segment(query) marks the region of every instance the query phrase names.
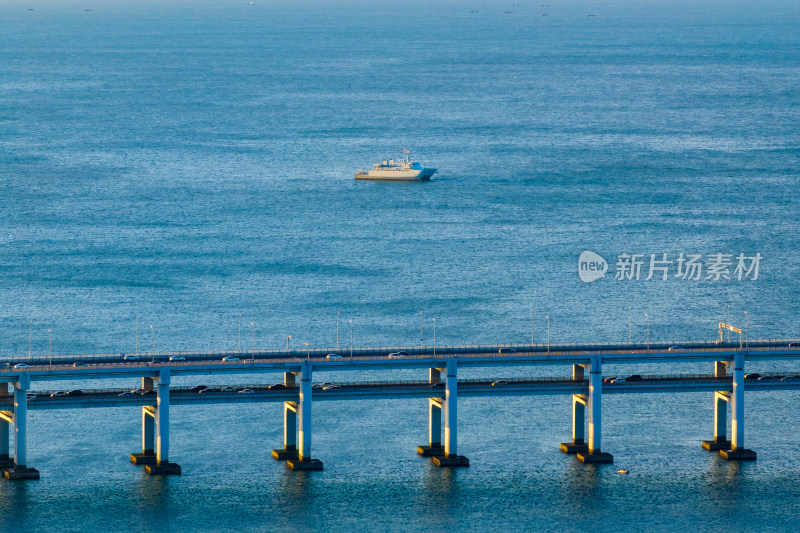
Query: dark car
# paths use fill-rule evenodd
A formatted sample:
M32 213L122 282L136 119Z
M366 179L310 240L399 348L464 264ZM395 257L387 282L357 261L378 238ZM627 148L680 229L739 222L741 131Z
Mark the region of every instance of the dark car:
M153 390L145 390L145 391L138 393L143 396L146 395L155 395L157 391Z
M84 395L84 392L81 390L74 390L67 392L66 396L80 396Z
M219 390L217 389L209 388L207 387L197 392L200 394L210 393L219 392Z
M744 379L749 380L756 379L756 380L763 376L760 375L762 374L754 373L750 373L752 374L746 374L744 377Z
M190 390L189 388L189 392L196 392L198 393L208 388L204 385L198 385L194 387L193 386Z
M277 383L279 384L274 384L269 386L269 390L286 390L287 388L285 384Z
M631 375L625 380L628 381L642 381L643 379L644 378L640 375Z
M499 354L513 353L517 353L517 350L516 350L512 348L500 348L498 351Z

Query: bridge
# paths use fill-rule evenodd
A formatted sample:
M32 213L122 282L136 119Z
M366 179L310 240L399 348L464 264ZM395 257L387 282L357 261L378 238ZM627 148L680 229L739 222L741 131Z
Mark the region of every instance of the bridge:
M296 470L322 470L323 462L311 455L313 401L389 399L428 399L428 442L416 450L441 467L469 466L469 460L458 453L457 424L458 397L479 396L570 395L572 400L572 440L561 444L561 450L586 463L613 463L613 456L602 450L602 396L608 394L705 392L714 395L713 439L702 442L703 448L729 460L754 460L757 454L744 446L744 391L800 390L800 373L790 372L745 376L745 364L756 361L800 361L800 339L750 341L746 344L702 341L663 343L385 347L302 350L271 350L35 356L20 358L0 358L0 465L7 479L37 479L40 472L27 465L27 410L142 407L142 451L131 454L131 461L144 466L148 474L181 474L181 466L169 460L169 405L233 403L283 402L284 446L273 451L273 457ZM622 364L665 363L676 365L710 362L714 372L694 375L636 375L613 381L603 376L603 364ZM339 382L319 384L313 382L314 371L337 372L397 369L427 370L427 380ZM232 387L171 386L172 375L211 376L220 374L279 375L282 382ZM458 379L460 368L488 368L496 372L504 367L537 366L562 366L570 370L558 378L493 378ZM37 386L53 380L119 379L129 377L141 379L141 389L46 390ZM10 430L13 426L14 456L10 454ZM731 405L729 439L727 404Z

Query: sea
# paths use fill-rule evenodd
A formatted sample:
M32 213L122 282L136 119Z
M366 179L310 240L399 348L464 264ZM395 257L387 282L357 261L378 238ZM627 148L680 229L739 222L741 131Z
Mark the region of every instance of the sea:
M4 0L0 2L0 360L16 362L47 354L140 353L198 350L323 349L347 353L348 347L487 344L670 342L718 339L720 321L742 330L743 340L800 337L800 31L800 4L786 0L607 0L465 1L309 0ZM428 440L426 400L321 402L314 406L313 456L324 462L323 472L293 472L270 456L283 443L281 404L177 406L172 409L170 459L183 467L181 477L149 477L127 457L142 447L139 408L29 411L28 465L41 470L40 481L0 482L0 532L288 532L681 531L794 531L800 511L799 391L747 393L745 445L758 453L757 462L727 462L701 449L700 441L714 436L711 393L608 395L603 406L603 451L614 454L614 465L587 466L558 450L571 436L571 399L560 396L465 398L459 401L459 453L471 459L469 469L439 469L414 451ZM429 183L378 183L353 180L353 172L404 152L439 171ZM569 376L569 366L463 369L461 378ZM604 366L606 375L710 373L710 364ZM427 379L424 370L314 374L318 381ZM174 384L279 383L281 374L177 377ZM35 390L140 386L132 380L32 383ZM800 371L800 362L747 363L747 372Z

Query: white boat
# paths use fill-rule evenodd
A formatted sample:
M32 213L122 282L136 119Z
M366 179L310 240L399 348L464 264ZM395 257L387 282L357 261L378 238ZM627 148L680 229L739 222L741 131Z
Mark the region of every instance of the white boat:
M403 149L404 154L403 158L399 160L391 159L385 159L381 162L374 165L374 168L368 171L361 169L354 175L355 179L360 180L391 181L429 181L437 169L433 168L424 168L420 162L411 160L411 150Z

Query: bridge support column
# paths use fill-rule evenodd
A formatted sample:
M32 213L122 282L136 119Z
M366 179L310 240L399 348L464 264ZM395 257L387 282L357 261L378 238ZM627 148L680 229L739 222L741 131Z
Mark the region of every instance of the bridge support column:
M0 470L14 467L14 460L10 456L10 430L9 432L10 424L6 419L0 419ZM4 395L8 395L8 383L2 382L0 385L0 394Z
M130 453L130 459L132 463L139 465L156 464L157 460L155 452L155 408L151 406L142 406L142 453ZM154 390L154 379L145 376L142 380L142 388L146 390Z
M156 464L145 465L146 473L153 475L177 475L181 474L181 468L178 464L169 462L169 411L170 397L169 393L170 383L170 374L168 368L163 368L159 371L159 375L156 379L157 403L155 410L155 428Z
M444 413L444 456L435 456L431 459L435 465L441 467L465 467L469 466L469 458L457 454L457 364L455 359L447 360L445 384L445 399L442 406Z
M287 465L294 470L323 470L323 463L319 460L311 458L312 418L312 367L310 362L304 362L300 374L299 401L297 407L297 420L299 427L298 460L291 459L287 460Z
M560 448L562 452L569 454L588 453L589 448L585 441L585 433L584 431L587 396L582 394L578 394L572 396L572 442L561 443ZM585 369L583 365L573 365L572 379L576 381L585 380L584 373Z
M744 352L738 352L734 358L733 387L731 397L732 418L731 423L731 450L719 450L720 457L729 460L755 460L757 456L756 452L745 448L744 443Z
M272 457L277 460L299 460L299 454L297 446L297 419L298 403L293 401L284 402L284 447L281 449L272 449ZM288 388L292 388L296 387L296 377L294 373L286 372L284 375L284 385Z
M727 403L730 402L730 394L726 391L714 391L714 440L701 441L703 449L710 451L729 450L731 447L731 442L727 438ZM714 376L718 378L726 377L727 364L723 361L716 361L714 368Z
M417 453L424 457L443 456L445 452L442 442L442 398L428 398L429 445L422 445L417 447ZM431 368L429 371L429 382L432 386L441 384L441 373L439 369Z
M589 440L588 445L588 452L581 452L577 453L577 457L581 462L588 463L609 463L613 462L613 455L601 451L602 423L601 425L602 385L602 376L601 359L599 354L591 357L589 384L589 394L587 399L588 413L589 418L588 425Z
M19 381L14 383L14 406L13 421L14 427L15 449L14 467L2 471L6 479L39 479L40 475L38 470L27 467L27 392L30 386L30 377L25 374L19 375Z

